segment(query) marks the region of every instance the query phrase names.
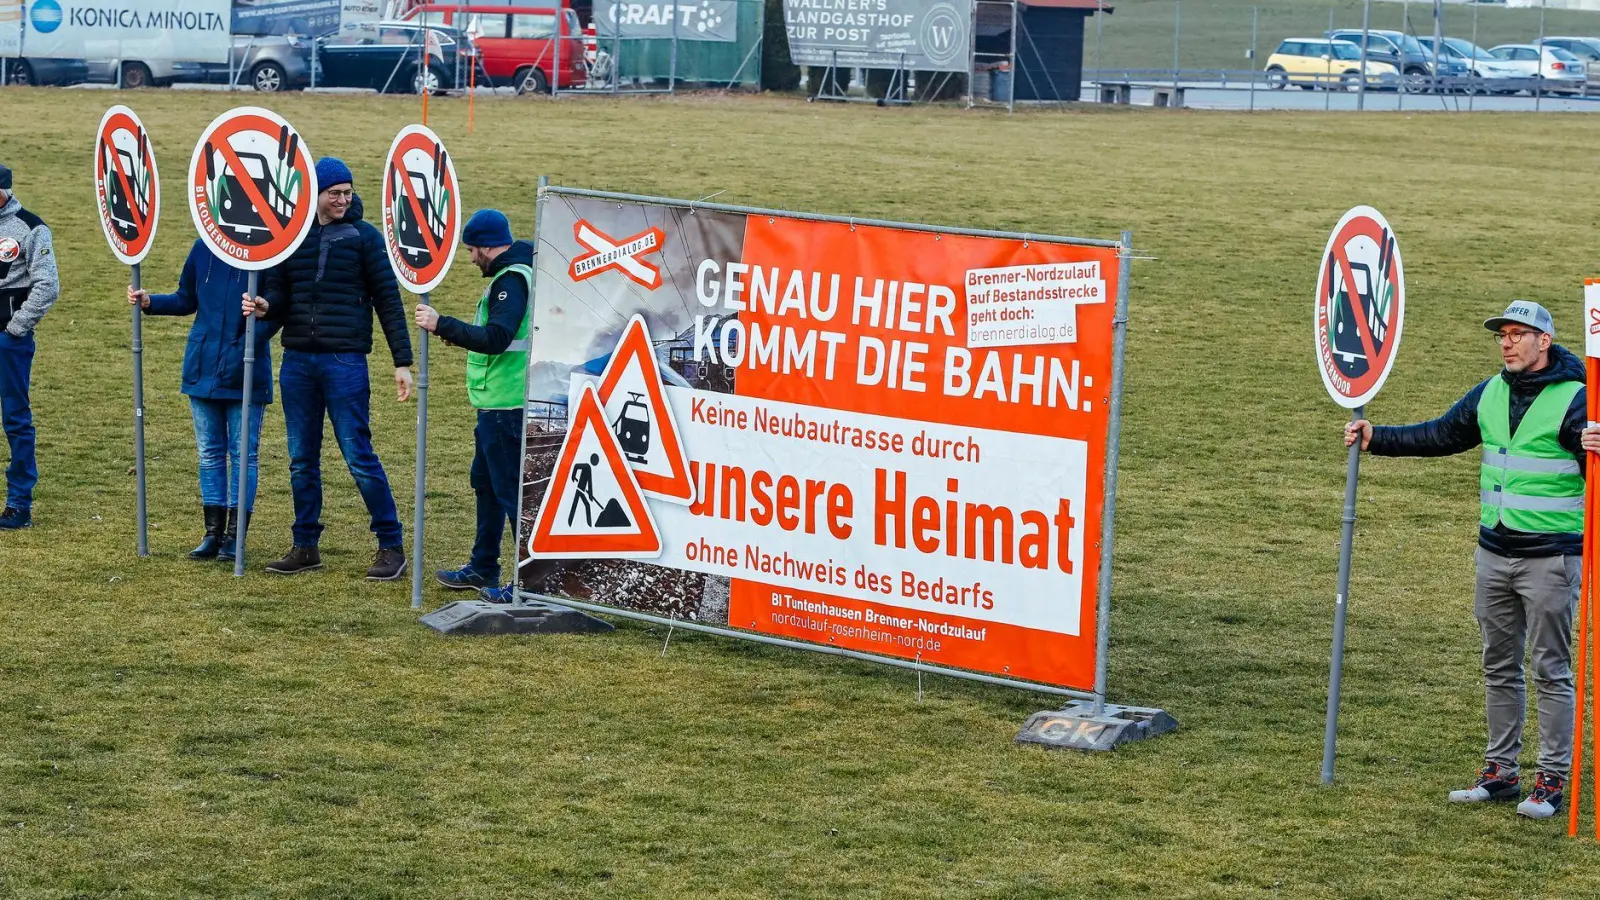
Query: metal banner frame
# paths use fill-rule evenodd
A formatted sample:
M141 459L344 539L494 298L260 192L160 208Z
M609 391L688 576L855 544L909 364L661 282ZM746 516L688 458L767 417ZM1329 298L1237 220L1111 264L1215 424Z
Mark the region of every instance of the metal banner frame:
M535 237L536 242L546 200L558 196L752 216L780 216L795 220L887 228L917 232L1118 249L1119 275L1113 319L1113 372L1106 445L1104 500L1096 604L1096 649L1094 691L1089 691L997 676L906 659L793 640L734 628L665 617L639 611L515 589L514 606L543 603L687 630L871 662L924 673L945 675L982 683L1092 701L1096 715L1105 709L1115 507L1121 423L1133 232L1123 231L1119 241L941 226L703 202L548 185L542 176L536 202ZM527 448L527 404L524 404L523 458ZM522 491L518 491L518 524L523 520Z

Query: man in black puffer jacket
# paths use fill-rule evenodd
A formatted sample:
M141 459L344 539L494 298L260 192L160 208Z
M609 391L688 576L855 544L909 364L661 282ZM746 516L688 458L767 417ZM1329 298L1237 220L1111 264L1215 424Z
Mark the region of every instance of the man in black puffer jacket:
M376 311L392 355L399 402L410 398L412 352L405 309L378 230L364 219L349 167L335 158L317 161L318 219L299 248L284 262L267 273L264 298L245 298L244 310L282 325L280 390L286 421L294 505L293 548L266 570L280 575L321 568L319 549L322 499L320 463L324 415L331 422L337 443L366 504L379 548L367 580L395 580L405 571L403 537L393 494L371 441L368 357L372 349L372 317Z
M1364 419L1346 425L1344 442L1383 456L1444 456L1481 448L1480 507L1474 611L1480 625L1489 737L1484 765L1473 787L1449 792L1450 802L1518 801L1522 794L1518 769L1525 706L1524 654L1531 655L1534 681L1538 691L1539 755L1533 793L1517 807L1520 815L1535 819L1552 817L1560 807L1572 759L1575 694L1571 664L1572 617L1579 591L1583 533L1584 463L1589 451L1600 452L1600 428L1586 428L1585 367L1580 359L1555 343L1553 319L1543 305L1514 300L1503 314L1485 321L1499 348L1504 370L1474 387L1439 419L1401 427L1374 427Z

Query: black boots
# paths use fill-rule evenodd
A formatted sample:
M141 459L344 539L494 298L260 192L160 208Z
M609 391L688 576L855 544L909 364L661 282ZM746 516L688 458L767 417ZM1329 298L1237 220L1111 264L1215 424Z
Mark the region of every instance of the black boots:
M226 525L222 538L222 544L216 558L223 561L234 561L236 557L235 551L237 543L238 523L238 508L228 508L226 512ZM245 529L248 530L251 513L247 510L244 514Z
M229 512L228 507L207 505L203 509L205 532L202 542L188 553L188 558L196 560L216 559L222 546L222 536Z

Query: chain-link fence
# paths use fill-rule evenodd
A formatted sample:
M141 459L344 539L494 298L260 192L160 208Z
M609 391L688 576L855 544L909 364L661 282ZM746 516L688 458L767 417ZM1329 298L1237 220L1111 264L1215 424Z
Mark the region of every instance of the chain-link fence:
M1105 9L1090 17L1085 32L1083 99L1095 99L1102 84L1119 88L1177 88L1251 91L1320 91L1362 95L1370 108L1466 108L1497 98L1600 97L1600 13L1560 8L1551 3L1516 6L1422 0L1106 0ZM1351 101L1328 96L1322 106L1351 109ZM1126 103L1127 90L1106 90L1105 96ZM1303 97L1293 104L1297 109L1318 105Z

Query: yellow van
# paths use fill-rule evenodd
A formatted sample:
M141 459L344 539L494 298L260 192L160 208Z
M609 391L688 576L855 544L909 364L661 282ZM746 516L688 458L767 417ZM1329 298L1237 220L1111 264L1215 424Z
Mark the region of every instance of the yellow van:
M1360 87L1361 49L1353 42L1323 38L1285 39L1268 58L1265 71L1269 85L1275 89L1282 89L1292 82L1308 91L1317 87L1354 91ZM1399 73L1393 64L1369 58L1366 64L1367 87L1392 87L1398 83Z

